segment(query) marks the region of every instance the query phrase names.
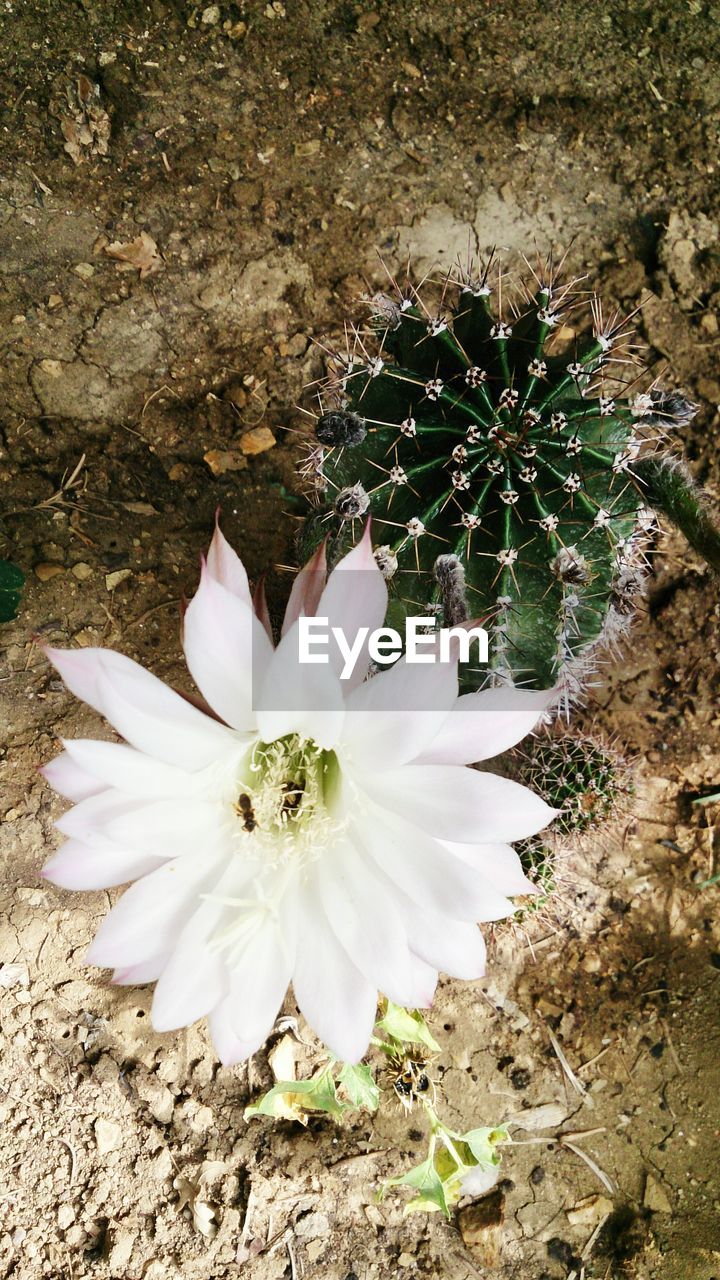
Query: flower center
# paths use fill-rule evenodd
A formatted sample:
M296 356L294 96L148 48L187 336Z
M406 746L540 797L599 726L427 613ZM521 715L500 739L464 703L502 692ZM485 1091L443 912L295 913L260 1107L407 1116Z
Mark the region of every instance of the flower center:
M329 807L338 775L338 762L334 753L321 748L311 739L293 733L271 743L257 742L245 764L239 784L239 792L233 807L242 832L253 835L274 854L273 861L283 862L288 855L296 858L301 846L322 843L318 838L321 828L330 822Z

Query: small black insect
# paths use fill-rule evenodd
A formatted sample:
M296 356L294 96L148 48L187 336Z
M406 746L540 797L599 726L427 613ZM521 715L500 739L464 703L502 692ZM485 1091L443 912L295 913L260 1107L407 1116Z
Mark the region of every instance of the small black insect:
M283 798L281 810L282 816L286 819L293 817L297 810L301 802L304 790L304 786L300 783L289 781L283 785Z
M236 807L236 811L243 820L244 831L253 832L257 825L250 796L243 792L239 797Z

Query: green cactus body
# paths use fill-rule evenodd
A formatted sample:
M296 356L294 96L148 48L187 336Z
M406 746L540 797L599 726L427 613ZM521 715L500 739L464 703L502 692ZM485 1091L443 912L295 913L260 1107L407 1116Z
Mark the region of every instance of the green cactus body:
M606 826L613 818L621 815L634 790L631 770L627 762L612 745L601 738L585 735L578 736L542 733L530 738L510 754L510 773L560 811L553 824L552 833L557 836L577 836ZM524 842L530 852L543 844L542 839Z
M312 476L320 505L306 528L305 549L327 534L335 557L355 543L369 514L378 561L387 572L391 596L389 622L398 626L404 615L434 612L448 624L460 621L435 566L439 556L454 558L456 595L464 595L463 617L487 619L491 648L489 669L465 671L465 685L509 683L547 688L582 659L605 632L616 631L641 578L643 532L642 497L629 469L638 451L637 427L650 411L649 398L611 395L607 387L624 387L631 358L623 325L605 325L597 302L592 303L593 333L584 344L559 354L556 334L578 298L569 285L558 290L551 272L538 274L511 316L504 320L499 272L492 290L489 269L467 272L447 286L430 309L421 290L373 298L373 325L368 335L357 332L323 389L316 429L318 441L304 470Z

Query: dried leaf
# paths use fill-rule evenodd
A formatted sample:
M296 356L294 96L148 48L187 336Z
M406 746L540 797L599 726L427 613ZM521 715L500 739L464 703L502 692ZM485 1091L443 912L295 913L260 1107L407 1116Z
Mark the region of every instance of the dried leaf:
M208 1239L212 1239L217 1231L216 1211L214 1207L202 1198L200 1187L181 1175L174 1179L173 1186L178 1193L178 1208L181 1212L186 1206L191 1210L193 1225L198 1232Z
M117 262L117 269L121 271L138 270L142 280L158 272L163 267L163 261L158 251L156 242L147 232L143 231L134 240L125 243L119 242L113 242L105 246L104 252Z

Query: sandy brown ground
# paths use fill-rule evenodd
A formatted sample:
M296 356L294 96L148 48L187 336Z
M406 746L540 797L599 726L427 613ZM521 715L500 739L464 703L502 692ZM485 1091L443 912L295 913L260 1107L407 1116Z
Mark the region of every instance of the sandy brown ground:
M37 881L61 807L35 772L57 749L57 736L103 732L52 675L35 642L113 645L180 683L177 600L192 591L216 504L252 572L293 559L296 400L322 364L310 338L336 333L361 292L381 282L376 250L397 265L411 246L420 271L468 247L572 245L570 260L613 303L644 306L639 322L652 365L697 397L703 410L682 442L700 479L718 490L718 7L696 0L649 3L362 3L137 4L82 2L7 6L1 17L0 330L4 371L0 465L3 547L29 574L20 618L2 632L2 918L0 938L0 1267L11 1277L213 1278L311 1276L356 1280L423 1274L463 1280L482 1274L453 1223L403 1216L400 1197L374 1204L378 1179L420 1158L420 1130L393 1106L340 1128L322 1120L300 1128L242 1119L245 1103L271 1079L264 1054L249 1068L219 1069L203 1026L162 1038L149 1029L149 991L113 989L82 957L110 894L70 895ZM636 814L571 858L555 921L497 939L484 985L442 984L432 1019L445 1047L435 1072L446 1113L456 1128L521 1118L504 1164L508 1209L500 1277L709 1280L720 1275L718 1144L718 888L699 887L716 869L715 809L693 807L692 798L720 782L717 588L679 540L665 542L647 608L627 656L598 688L586 718L614 731L638 759ZM104 252L146 232L163 260L144 280ZM201 1185L220 1229L211 1241L198 1232L182 1196L183 1179ZM274 448L246 459L249 429L272 430ZM550 1028L586 1091L572 1088L549 1041ZM576 1143L608 1181L556 1137L582 1132ZM277 605L288 580L276 573L270 587ZM583 1213L572 1209L595 1194L608 1198ZM598 1213L611 1213L590 1246Z

